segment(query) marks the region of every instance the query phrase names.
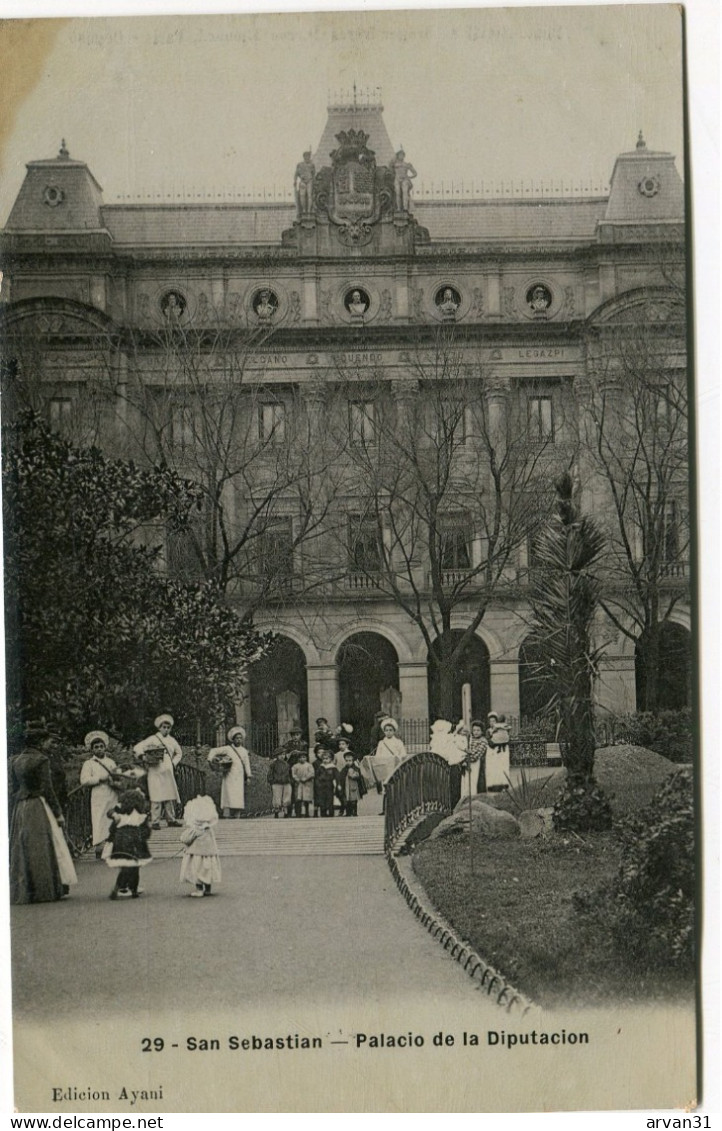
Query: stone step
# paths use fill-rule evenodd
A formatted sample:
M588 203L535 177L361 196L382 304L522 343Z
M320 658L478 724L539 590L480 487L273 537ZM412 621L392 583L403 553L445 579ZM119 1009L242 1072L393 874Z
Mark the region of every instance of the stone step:
M384 850L384 819L379 816L360 816L356 818L312 818L288 819L259 818L219 821L214 830L220 856L274 855L382 855ZM162 828L152 832L150 850L155 859L165 859L183 856L183 847L180 841L181 828Z

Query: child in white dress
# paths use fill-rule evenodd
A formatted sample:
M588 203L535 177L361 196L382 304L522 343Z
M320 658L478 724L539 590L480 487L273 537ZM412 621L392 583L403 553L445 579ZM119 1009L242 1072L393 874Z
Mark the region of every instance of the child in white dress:
M217 845L213 829L218 820L218 814L211 796L199 795L186 804L184 812L184 828L180 838L185 847L181 869L180 880L194 886L194 890L188 894L197 898L212 895L212 884L221 882L221 868Z

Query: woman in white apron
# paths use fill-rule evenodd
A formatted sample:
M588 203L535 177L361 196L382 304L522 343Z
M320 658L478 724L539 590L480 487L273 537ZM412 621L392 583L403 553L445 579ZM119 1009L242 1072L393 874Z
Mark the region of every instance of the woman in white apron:
M375 755L369 759L370 766L375 782L383 785L394 770L407 756L406 746L398 734L398 724L392 717L382 719L380 724L383 736L377 745Z
M92 838L97 858L100 857L111 827L109 812L117 803L119 795L115 785L118 768L116 763L107 753L109 739L105 732L98 730L89 732L85 737L84 744L92 755L83 763L80 774L80 785L88 787L91 791L90 803L91 807Z
M182 760L183 752L177 741L171 736L170 731L174 724L173 716L162 714L153 721L157 732L137 744L133 748L137 760L146 768L148 793L151 805L151 828L160 830L160 820L163 815L169 827L181 826L181 822L175 819L175 804L180 798L173 768Z
M252 777L249 755L243 744L246 732L242 726L234 726L228 732L228 743L222 747L211 749L208 755L208 761L223 774L221 790L221 807L224 815L233 818L240 818L245 808L245 782Z

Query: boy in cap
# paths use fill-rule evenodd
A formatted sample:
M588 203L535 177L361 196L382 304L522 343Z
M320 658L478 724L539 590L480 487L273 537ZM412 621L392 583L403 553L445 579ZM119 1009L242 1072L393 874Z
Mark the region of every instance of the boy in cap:
M282 811L286 817L291 817L292 797L292 779L287 754L283 748L279 748L270 764L267 779L272 789L272 804L274 818L278 818Z

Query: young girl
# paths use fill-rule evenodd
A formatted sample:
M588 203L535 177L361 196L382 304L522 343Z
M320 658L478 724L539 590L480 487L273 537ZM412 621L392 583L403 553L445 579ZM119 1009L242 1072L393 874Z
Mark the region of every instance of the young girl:
M471 736L469 740L467 758L467 772L465 777L463 790L465 797L468 791L473 797L478 792L486 792L486 765L487 743L483 735L484 728L481 720L477 719L471 722Z
M308 755L305 749L299 752L298 759L291 767L291 774L295 787L295 815L300 818L302 816L309 817L314 798L314 780L315 774L314 767L308 762Z
M132 789L122 792L117 804L109 814L111 823L104 856L109 867L118 869L115 885L109 896L111 900L139 897L143 890L139 886L139 869L153 860L147 847L151 832L148 822L148 804L142 790Z
M218 820L218 814L211 796L199 795L186 804L184 812L184 828L180 838L185 847L180 876L181 881L194 885L195 890L189 892L190 896L198 898L212 895L212 883L221 883L221 868L217 845L213 829Z

